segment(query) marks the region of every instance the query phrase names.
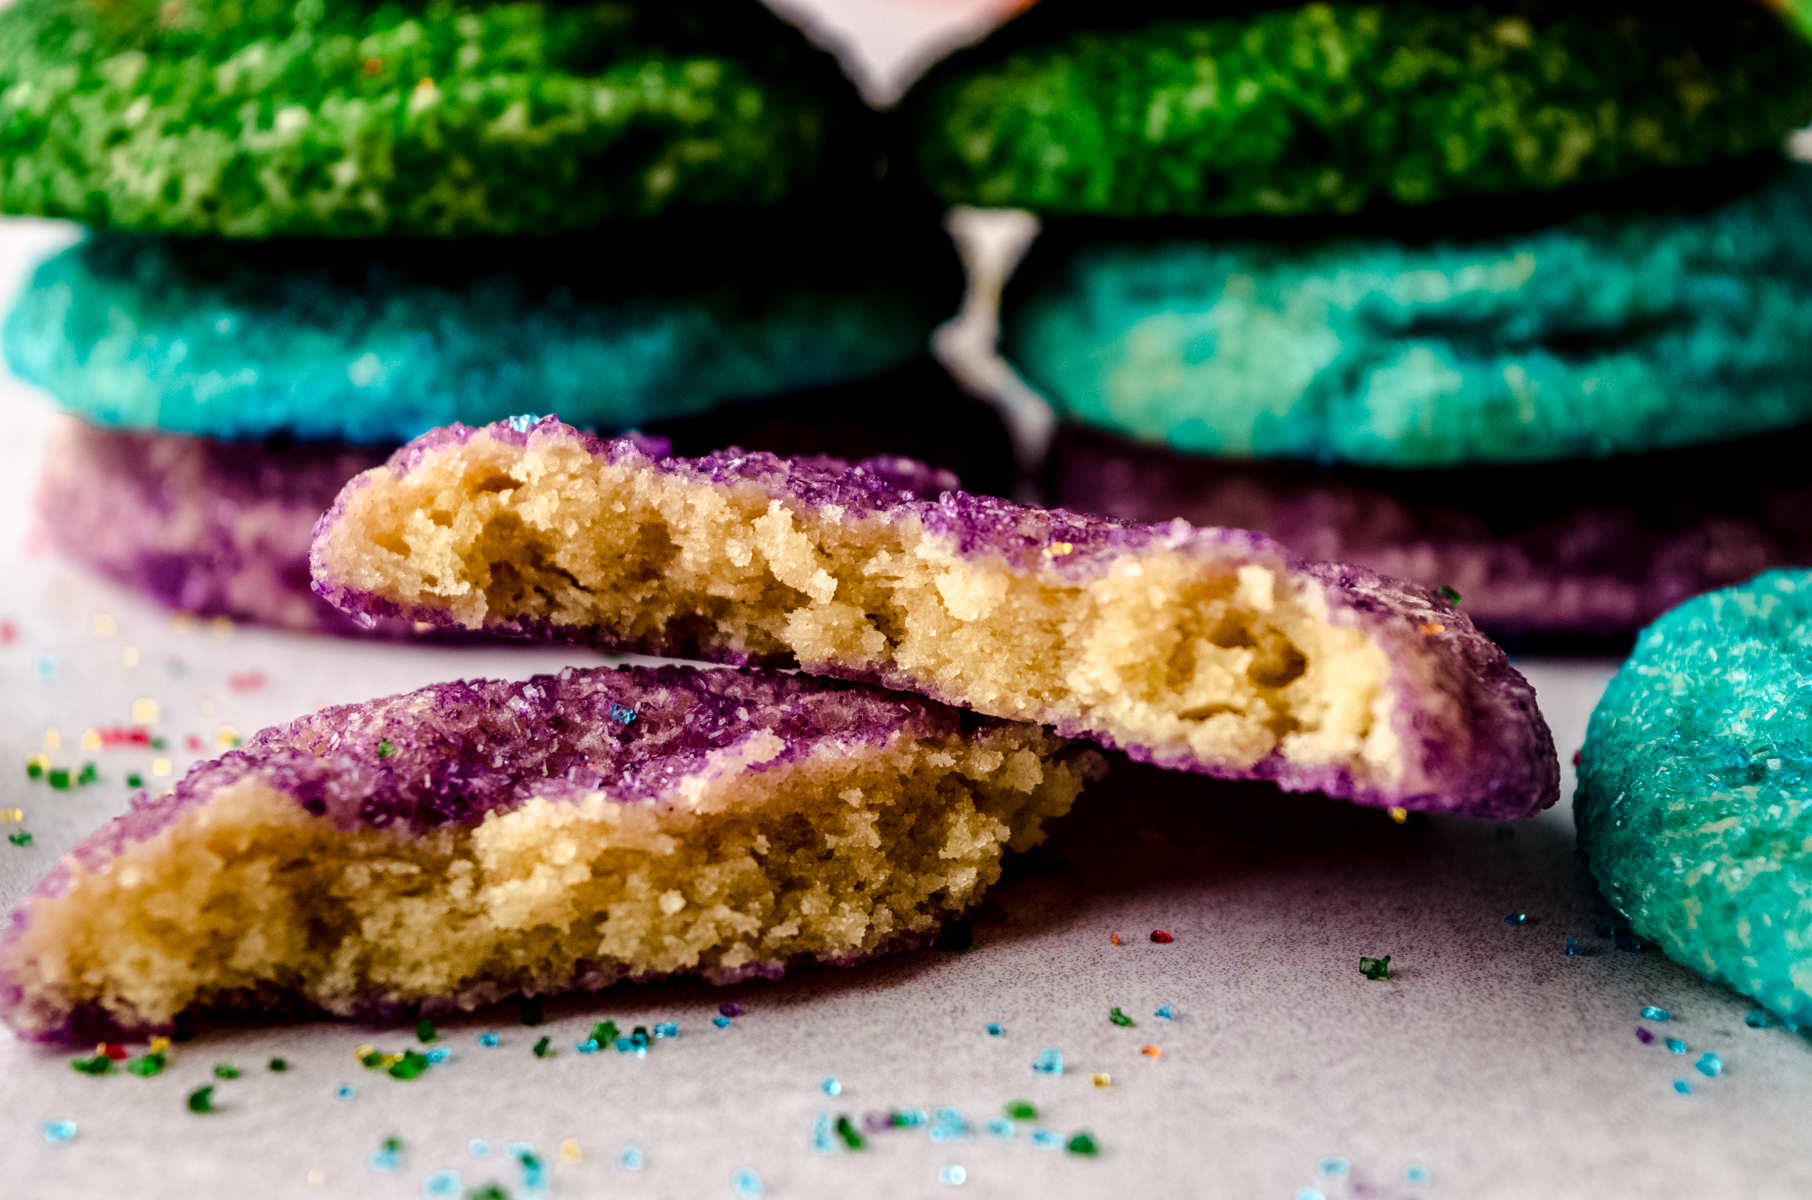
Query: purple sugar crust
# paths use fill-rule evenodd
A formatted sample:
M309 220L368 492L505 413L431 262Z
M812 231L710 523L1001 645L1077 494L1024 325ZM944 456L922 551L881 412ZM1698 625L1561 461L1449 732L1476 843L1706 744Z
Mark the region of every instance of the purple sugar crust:
M853 465L826 458L789 459L731 451L696 459L650 457L633 443L595 438L547 418L533 425L451 426L431 431L397 451L385 470L400 478L438 451L461 446L482 435L522 448L532 441L570 441L611 464L630 462L701 485L750 485L801 510L839 505L847 514L921 523L926 532L949 537L961 555L974 559L1002 558L1015 569L1053 572L1075 582L1098 578L1125 557L1158 544L1206 558L1233 557L1320 582L1333 622L1361 626L1381 643L1391 662L1390 688L1406 702L1397 732L1404 743L1407 768L1402 785L1389 788L1357 779L1344 767L1303 769L1275 752L1248 770L1236 770L1178 751L1121 743L1074 720L1052 722L1060 735L1090 739L1156 765L1228 778L1269 780L1291 791L1317 791L1363 804L1503 819L1526 816L1554 804L1559 795L1559 769L1550 732L1536 705L1533 690L1500 649L1451 604L1424 587L1389 580L1363 568L1331 565L1306 566L1270 537L1241 529L1193 527L1181 520L1149 525L944 490L930 497L938 482L905 460L873 460ZM452 615L433 606L405 606L335 583L326 567L326 554L350 498L384 474L376 470L354 480L317 525L313 561L316 590L325 598L363 620L389 617L454 626ZM575 641L608 649L748 663L750 658L699 646L624 638L611 629L554 626L551 622L499 620L485 625L489 632ZM876 671L835 670L828 673L965 705L964 697L942 695L907 673L889 668ZM1052 557L1045 549L1067 543L1071 551ZM795 666L789 656L759 665Z
M1803 464L1812 460L1812 427L1723 445L1629 458L1449 471L1371 470L1185 456L1066 426L1057 435L1047 471L1051 500L1063 506L1135 521L1184 520L1261 529L1306 558L1357 562L1396 577L1459 590L1468 616L1492 633L1627 636L1694 594L1740 583L1772 567L1812 565L1812 483Z
M254 778L343 830L396 828L417 837L443 825L477 826L491 812L515 809L532 797L573 803L599 792L620 804L670 804L674 783L706 766L708 757L757 733L773 734L785 744L773 759L732 769L759 772L806 758L821 745L880 748L903 732L922 738L954 737L1008 724L909 695L809 676L750 670L677 667L573 668L521 682L478 680L449 683L359 704L331 707L255 734L242 748L193 767L171 792L154 800L139 792L128 811L80 842L14 911L0 942L0 956L24 935L34 898L59 898L68 885L70 860L95 871L172 825L186 811L206 804L216 792ZM121 1028L100 1010L87 1007L50 1031L22 1029L22 1035L46 1042L165 1031ZM451 999L419 1005L371 1000L356 1015L378 1021L453 1007ZM715 984L781 976L785 964L768 960L706 974ZM9 1021L24 999L20 984L0 976L0 1018ZM620 971L599 969L582 976L569 990L596 990L625 977ZM918 945L923 939L907 935L889 942L875 954ZM870 955L834 959L850 966Z

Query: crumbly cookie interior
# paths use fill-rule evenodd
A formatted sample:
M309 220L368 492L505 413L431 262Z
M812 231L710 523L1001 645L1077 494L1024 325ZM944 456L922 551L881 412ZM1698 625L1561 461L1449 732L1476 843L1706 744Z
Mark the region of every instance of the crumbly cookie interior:
M1044 820L1064 814L1099 761L1093 754L1054 756L1063 743L1034 726L927 739L897 732L883 746L827 737L800 759L774 761L784 743L761 731L713 754L660 802L624 804L594 792L581 798L536 798L474 826L438 828L420 837L396 828L342 831L254 775L228 787L96 871L74 862L63 894L32 899L23 935L0 951L0 972L25 991L13 1023L54 1032L78 1006L96 1005L125 1027L163 1026L189 1007L259 1007L297 996L343 1016L373 1004L475 1007L511 993L601 986L626 975L690 972L729 977L754 963L859 957L903 936L928 934L999 878L1003 853L1041 842Z
M1149 749L1159 763L1195 759L1243 771L1275 751L1299 766L1344 765L1359 780L1388 786L1403 775L1403 747L1390 719L1389 660L1365 630L1333 623L1318 584L1288 579L1229 550L1214 560L1155 543L1092 577L959 554L951 539L928 534L917 521L784 504L751 483L718 485L655 469L644 460L603 461L574 439L536 438L525 449L479 433L462 445L433 449L401 477L381 468L352 493L316 564L335 583L415 608L443 609L468 628L517 619L610 630L617 645L735 660L794 658L803 669L881 678L992 715L1080 728ZM1043 548L1048 561L1074 550L1060 544Z

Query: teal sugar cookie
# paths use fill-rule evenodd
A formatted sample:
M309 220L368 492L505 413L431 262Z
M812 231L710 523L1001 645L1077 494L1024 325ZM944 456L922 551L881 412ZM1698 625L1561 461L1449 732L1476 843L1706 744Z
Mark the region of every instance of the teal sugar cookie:
M91 225L188 234L348 237L544 233L688 207L771 204L828 174L869 172L868 114L832 59L754 0L645 0L592 3L325 3L321 0L21 0L0 13L0 211L76 219Z
M570 423L610 431L702 413L717 404L867 379L922 354L931 330L958 307L962 277L950 244L934 220L841 224L831 216L779 221L760 215L633 222L553 239L481 239L464 242L242 242L99 233L42 266L4 323L5 354L15 374L46 389L65 407L102 426L243 440L287 436L302 440L391 445L453 420L479 425L520 412L557 413Z
M1794 163L1732 200L1663 212L1588 212L1526 233L1453 236L1422 244L1381 236L1288 240L1222 236L1208 223L1052 222L1011 284L1003 308L1003 352L1066 416L1093 428L1187 453L1415 468L1633 454L1759 434L1812 419L1812 168Z
M1752 997L1793 1024L1812 1024L1812 685L1812 571L1767 572L1746 584L1696 598L1669 612L1646 631L1590 718L1575 803L1580 845L1605 894L1643 937L1658 942L1672 959Z
M1176 0L1134 0L1107 7L1089 0L1046 0L980 45L947 59L905 101L921 173L947 202L1028 208L1061 215L1218 216L1348 213L1382 201L1418 206L1450 197L1540 191L1729 159L1776 146L1788 132L1812 119L1812 47L1778 13L1747 3L1530 2L1259 5Z

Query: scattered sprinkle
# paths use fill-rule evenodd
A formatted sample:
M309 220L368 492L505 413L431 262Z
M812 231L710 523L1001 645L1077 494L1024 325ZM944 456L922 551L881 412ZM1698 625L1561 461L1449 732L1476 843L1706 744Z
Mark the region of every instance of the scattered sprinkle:
M490 1144L486 1140L474 1138L468 1142L468 1153L474 1157L487 1157L491 1152Z
M1445 624L1438 622L1427 622L1418 626L1418 632L1425 636L1433 636L1442 633L1445 629Z
M1394 806L1387 809L1387 813L1393 822L1400 825L1406 824L1408 819L1408 813L1406 809ZM1422 632L1428 633L1426 626ZM1436 626L1435 631L1439 631L1440 627Z
M731 1023L731 1018L721 1015L711 1018L711 1023L715 1026L721 1029L728 1028Z
M385 1139L380 1148L372 1152L368 1157L368 1167L372 1172L397 1172L403 1169L402 1144L401 1139L393 1136Z
M1175 1018L1171 1004L1167 1003L1155 1011L1154 1016L1167 1020L1174 1020Z
M1152 930L1149 936L1149 940L1153 943L1160 944L1168 944L1174 941L1173 935L1163 930Z
M633 709L618 703L613 703L608 717L625 725L632 723L637 719L638 713Z
M1043 553L1046 557L1058 557L1067 555L1074 552L1074 544L1067 542L1055 542L1044 548Z
M986 1127L991 1136L1003 1139L1010 1139L1014 1136L1016 1129L1015 1123L1003 1117L992 1117L987 1120Z
M1031 1139L1035 1145L1041 1148L1051 1149L1061 1147L1063 1140L1061 1135L1051 1130L1043 1128L1035 1128L1031 1134Z
M1461 600L1461 594L1456 590L1450 586L1443 586L1437 589L1438 594L1450 602L1457 605Z
M1133 1019L1125 1013L1118 1007L1114 1007L1109 1010L1109 1021L1117 1027L1132 1027L1134 1023Z
M1759 1029L1767 1028L1770 1023L1770 1014L1765 1010L1757 1008L1751 1010L1745 1017L1745 1024L1749 1027Z
M357 1097L357 1090L355 1086L342 1084L337 1090L336 1095L342 1099L351 1099Z
M533 1045L533 1054L539 1058L545 1058L552 1057L556 1052L550 1048L550 1037L544 1035Z
M743 1015L743 1009L741 1005L733 1001L723 1003L719 1005L719 1011L721 1015L730 1018L734 1018Z
M1576 937L1570 936L1566 938L1565 953L1569 956L1582 956L1583 952Z
M1640 1016L1645 1019L1662 1022L1672 1021L1672 1015L1669 1011L1653 1006L1646 1006L1640 1010Z
M973 1135L968 1121L958 1109L948 1106L937 1108L933 1114L934 1118L929 1134L931 1140L935 1142L968 1139Z
M1325 1196L1319 1190L1309 1187L1299 1187L1295 1194L1295 1200L1326 1200Z
M19 847L23 847L31 845L34 836L29 832L20 830L20 832L8 834L7 839L10 844Z
M1684 1078L1677 1078L1673 1080L1673 1089L1679 1094L1684 1096L1692 1094L1691 1086L1688 1080Z
M410 1048L395 1061L390 1063L387 1069L389 1075L400 1080L408 1080L417 1077L431 1065L430 1058Z
M494 1181L479 1188L473 1189L467 1193L466 1200L510 1200L509 1193Z
M829 1155L835 1153L836 1145L833 1136L833 1126L829 1112L820 1112L815 1116L810 1137L810 1147L813 1153L820 1155Z
M143 1078L153 1077L162 1073L168 1063L163 1051L154 1050L138 1058L130 1060L126 1065L126 1069L133 1075Z
M828 1076L820 1081L819 1088L826 1096L835 1096L840 1095L843 1089L839 1080L833 1076Z
M1654 1041L1654 1035L1645 1027L1638 1026L1635 1032L1638 1041L1645 1045L1650 1044Z
M1668 1038L1665 1042L1666 1048L1671 1052L1677 1055L1684 1055L1688 1049L1687 1045L1684 1041L1674 1038Z
M1427 1167L1420 1164L1410 1164L1404 1168L1404 1182L1413 1185L1429 1185L1432 1181L1431 1173Z
M987 1024L986 1029L989 1035L997 1037L1004 1036L1005 1032L1004 1028L1001 1024L991 1022Z
M1521 926L1526 924L1528 919L1527 914L1519 912L1509 914L1505 916L1504 921L1507 925L1514 926Z
M213 1097L214 1085L206 1085L191 1092L187 1098L187 1106L190 1111L203 1114L215 1112Z
M761 1178L753 1167L741 1167L732 1174L732 1187L734 1194L742 1200L757 1200L764 1195L764 1188Z
M1358 967L1365 978L1372 981L1381 981L1388 980L1390 976L1389 966L1392 956L1386 955L1380 958L1361 957Z
M238 1068L228 1063L221 1063L214 1066L213 1073L215 1077L225 1080L240 1078L241 1073Z
M866 1148L866 1140L846 1115L839 1115L835 1123L835 1131L838 1137L843 1141L847 1148L853 1151L859 1151Z
M901 1127L915 1127L927 1124L930 1118L928 1114L922 1109L906 1109L897 1111L893 1115L894 1124Z
M1350 1161L1344 1157L1336 1156L1327 1156L1318 1161L1317 1167L1319 1174L1325 1177L1347 1177L1350 1172Z
M476 1041L478 1045L486 1047L497 1047L500 1043L500 1039L497 1033L488 1031L478 1035Z
M1040 1051L1032 1066L1033 1070L1040 1073L1060 1076L1063 1072L1063 1059L1060 1049L1053 1047L1046 1047Z
M1090 1074L1090 1080L1094 1087L1099 1088L1111 1088L1112 1084L1110 1074L1098 1072Z
M965 1168L955 1163L941 1168L938 1175L938 1183L949 1186L960 1186L966 1182L967 1176Z
M1722 1074L1724 1067L1723 1061L1719 1055L1711 1052L1704 1052L1694 1067L1707 1077L1716 1077Z
M394 751L394 745L389 739L381 739L378 744L376 750L376 755L380 760L389 757Z
M423 1181L421 1192L425 1200L436 1200L443 1197L454 1197L458 1195L460 1184L460 1176L456 1170L444 1169L431 1174Z
M56 677L58 669L57 659L53 656L48 654L41 654L35 659L34 666L35 673L39 679L50 679Z
M134 701L131 710L131 719L134 724L142 726L148 726L158 723L160 716L160 707L155 700L148 698L141 698Z
M1115 932L1110 933L1110 943L1113 945L1118 946L1123 944L1122 940L1116 931Z
M678 1037L678 1029L677 1022L658 1022L653 1028L653 1036L658 1039L666 1039Z
M173 764L169 758L160 757L153 760L151 770L153 776L161 778L171 775L173 770Z
M1161 1057L1163 1052L1160 1047L1154 1044L1145 1045L1141 1050L1141 1055L1148 1057Z
M131 772L126 777L127 786L136 789L143 787L142 776L136 772Z
M113 1066L113 1060L103 1053L97 1053L91 1058L79 1058L72 1061L72 1069L79 1073L94 1075L103 1075L109 1073Z
M593 1054L598 1052L600 1048L600 1044L596 1039L590 1038L575 1043L575 1051L581 1054Z
M432 1043L438 1039L438 1033L435 1026L431 1020L425 1019L417 1025L416 1034L418 1041L425 1043Z
M1028 1121L1036 1119L1037 1115L1036 1109L1030 1102L1023 1100L1015 1100L1007 1102L1003 1107L1003 1112L1006 1117L1016 1121Z
M280 1057L274 1057L269 1060L268 1069L273 1072L281 1073L287 1071L288 1067L286 1060Z
M1099 1154L1099 1147L1092 1135L1087 1131L1079 1131L1068 1140L1066 1147L1070 1153L1085 1156L1093 1156Z
M576 1138L569 1137L562 1140L559 1147L559 1153L561 1161L571 1164L575 1164L583 1161L583 1153L579 1143Z
M67 1143L77 1135L77 1127L74 1121L66 1120L47 1120L41 1123L41 1131L46 1143L53 1145L59 1145Z
M644 1166L644 1154L639 1144L632 1142L625 1145L617 1157L617 1164L620 1169L631 1171L641 1171Z

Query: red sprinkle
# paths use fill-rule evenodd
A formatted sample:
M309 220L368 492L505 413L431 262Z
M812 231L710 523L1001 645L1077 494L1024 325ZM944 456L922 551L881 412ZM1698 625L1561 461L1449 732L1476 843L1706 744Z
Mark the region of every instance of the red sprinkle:
M17 642L19 634L18 625L10 619L0 620L0 646L11 646Z
M1153 930L1150 934L1150 941L1154 943L1163 944L1171 943L1174 939L1169 933L1162 930Z
M1110 933L1110 943L1117 946L1123 944L1122 940L1117 933Z
M148 748L150 743L150 735L148 730L142 727L115 726L96 730L104 747Z
M1582 749L1576 750L1572 758L1572 764L1576 769L1580 766L1582 759Z
M233 674L228 676L228 684L230 689L235 692L246 692L259 690L265 687L268 682L268 677L260 670L254 669L242 674Z
M128 1053L123 1046L116 1044L104 1044L103 1052L108 1059L116 1061L122 1060L128 1057Z
M185 739L186 748L190 751L199 753L205 750L205 745L200 737L193 734L188 734Z

